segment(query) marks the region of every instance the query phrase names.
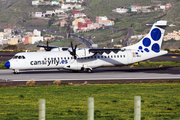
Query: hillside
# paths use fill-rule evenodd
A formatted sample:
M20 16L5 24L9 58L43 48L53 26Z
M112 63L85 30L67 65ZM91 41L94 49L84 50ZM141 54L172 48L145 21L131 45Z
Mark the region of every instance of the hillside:
M129 29L127 28L133 25L133 34L144 34L148 32L150 28L144 25L148 23L151 24L159 20L167 20L169 24L173 24L177 26L175 27L170 27L166 29L166 34L167 32L171 32L174 30L179 30L180 26L180 17L177 13L177 11L180 11L180 1L178 0L161 0L163 5L164 4L170 2L174 5L172 7L164 12L163 11L159 11L150 13L136 13L120 14L112 12L112 9L114 9L118 7L128 7L133 4L138 3L142 5L147 5L156 4L158 3L152 3L151 0L87 0L87 8L83 12L95 22L95 17L98 16L106 16L110 19L115 21L115 25L105 30L99 30L92 32L82 33L80 34L86 37L88 37L96 36L97 37L92 40L96 43L99 44L99 47L109 46L108 47L115 45L114 44L122 44L122 42L125 38ZM48 20L42 19L33 19L29 17L29 13L38 11L40 12L44 12L47 10L51 10L56 8L53 6L46 6L34 7L30 4L32 0L6 0L6 2L1 2L0 0L0 29L4 29L3 28L12 26L12 28L19 27L34 27L32 26L41 27L46 27L48 24ZM114 43L110 43L110 39L114 39ZM180 45L179 43L178 43L177 44L178 49ZM25 22L21 21L23 20L27 21ZM165 45L168 46L168 44Z

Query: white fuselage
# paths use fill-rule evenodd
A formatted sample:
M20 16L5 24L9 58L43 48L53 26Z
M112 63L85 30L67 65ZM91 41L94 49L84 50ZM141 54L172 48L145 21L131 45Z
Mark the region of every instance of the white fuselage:
M18 56L17 59L12 58L12 59L9 60L10 64L10 69L16 70L20 70L39 69L63 69L76 70L80 70L83 68L94 68L106 66L118 66L131 64L137 62L161 55L168 53L166 51L162 51L159 53L153 54L155 53L141 54L133 54L133 51L131 50L127 50L125 51L120 51L117 53L112 52L108 54L106 53L101 54L103 55L97 54L90 57L79 58L75 59L74 58L68 51L60 51L40 52L28 52L18 53L14 56ZM19 56L23 56L26 58L22 59L18 59Z

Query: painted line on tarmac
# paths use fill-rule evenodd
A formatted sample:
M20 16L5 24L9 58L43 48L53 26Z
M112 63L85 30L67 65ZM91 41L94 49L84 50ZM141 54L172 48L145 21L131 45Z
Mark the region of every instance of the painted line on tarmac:
M141 80L145 79L143 80L155 79L153 80L160 79L180 79L180 77L178 76L176 77L157 77L143 78L98 78L84 79L58 79L60 78L56 79L39 79L35 80L34 78L34 81L53 81L57 80L68 81L76 81L74 80L81 81L96 80L98 81L99 80L133 80L133 79L137 80L137 79ZM31 81L29 80L8 80L11 81Z

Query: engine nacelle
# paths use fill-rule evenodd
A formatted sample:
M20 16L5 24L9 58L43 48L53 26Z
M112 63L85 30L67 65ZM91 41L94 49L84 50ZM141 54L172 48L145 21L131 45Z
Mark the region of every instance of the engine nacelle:
M51 49L51 51L67 51L69 49L67 48L62 47L59 47Z
M80 58L89 57L94 55L94 53L90 52L89 53L89 49L80 49L76 51L76 54L78 58Z
M68 65L64 67L64 69L71 70L81 70L82 69L82 65L75 65L71 64L73 65Z

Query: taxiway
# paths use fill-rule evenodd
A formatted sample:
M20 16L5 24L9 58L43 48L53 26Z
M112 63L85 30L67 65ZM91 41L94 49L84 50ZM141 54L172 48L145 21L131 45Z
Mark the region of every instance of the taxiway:
M169 67L167 68L115 68L107 69L109 68L103 69L97 69L92 73L87 73L83 72L77 73L72 73L71 71L63 70L56 70L30 71L20 71L20 74L13 74L12 70L0 70L0 82L11 81L11 82L20 81L28 81L33 79L35 81L53 81L57 80L66 81L125 81L129 80L133 81L137 81L142 80L140 81L147 80L180 80L180 67Z

